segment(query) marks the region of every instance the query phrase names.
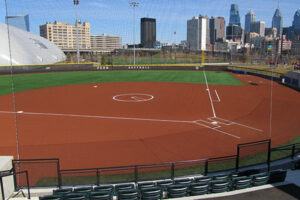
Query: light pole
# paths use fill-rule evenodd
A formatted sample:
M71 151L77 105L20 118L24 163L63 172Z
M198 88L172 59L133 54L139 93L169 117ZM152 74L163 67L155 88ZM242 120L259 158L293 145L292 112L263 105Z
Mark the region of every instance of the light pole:
M134 50L133 48L134 54L133 63L135 67L136 61L136 54L135 39L135 9L139 6L139 2L135 1L132 1L128 4L133 8L133 42L134 42L133 46Z
M176 46L176 31L173 32L174 38L173 39L174 45L175 59L175 65L177 63L176 58L176 49L177 51Z
M79 28L78 24L79 26L78 22L79 24L78 15L78 11L77 9L79 4L79 0L73 0L73 3L75 8L76 22L75 20L76 26L76 39L77 55L77 64L79 64L80 60L80 55L79 40Z

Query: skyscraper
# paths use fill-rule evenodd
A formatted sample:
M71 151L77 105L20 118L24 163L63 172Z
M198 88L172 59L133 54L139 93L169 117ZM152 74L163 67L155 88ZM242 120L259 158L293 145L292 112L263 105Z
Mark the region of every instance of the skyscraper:
M276 28L277 30L277 37L281 37L282 33L283 23L283 18L281 13L279 9L280 8L277 8L274 14L272 21L272 28Z
M203 51L207 50L207 46L209 45L210 40L209 27L209 21L208 17L204 16L197 16L199 17L194 17L191 19L187 21L187 37L188 47L190 50L195 51L203 50Z
M226 39L231 40L235 42L242 42L243 40L242 41L243 35L243 30L240 26L236 25L230 25L226 27Z
M141 18L141 46L144 48L153 48L155 47L156 39L156 19L150 18Z
M295 12L294 16L293 25L293 29L298 32L299 32L300 35L300 9L299 9Z
M265 22L263 21L255 21L257 22L252 22L251 25L251 32L254 32L259 34L259 36L264 37L265 35Z
M22 16L7 16L6 18L9 25L16 27L25 31L30 32L29 15L26 15Z
M230 14L230 18L229 25L234 25L241 26L240 19L239 11L238 6L237 4L233 4L231 5Z
M254 12L250 10L245 16L245 32L247 33L251 32L251 24L256 21L256 16Z
M225 21L224 17L211 17L209 20L209 24L210 38L210 42L211 44L215 44L215 42L222 41L225 39Z

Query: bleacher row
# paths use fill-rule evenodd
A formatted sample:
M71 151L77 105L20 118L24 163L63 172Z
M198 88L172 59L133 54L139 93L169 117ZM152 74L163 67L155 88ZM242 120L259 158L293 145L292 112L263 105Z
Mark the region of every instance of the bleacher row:
M277 171L253 173L249 172L243 173L221 174L213 176L207 176L169 180L163 180L147 182L131 183L126 183L114 185L105 185L85 187L64 188L53 190L53 194L51 195L40 197L40 200L110 200L114 199L123 200L157 200L167 198L175 198L202 195L212 193L220 193L263 185L269 183L284 182L287 172L284 170L275 170Z

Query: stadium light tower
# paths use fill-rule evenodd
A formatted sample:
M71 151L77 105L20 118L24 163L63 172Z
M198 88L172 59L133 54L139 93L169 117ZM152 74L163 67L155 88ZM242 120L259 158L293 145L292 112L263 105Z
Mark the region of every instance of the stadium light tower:
M75 20L76 28L76 39L77 55L77 61L78 65L80 61L80 56L79 41L79 30L78 21L79 23L78 16L78 10L77 10L80 0L73 0L73 3L75 8L76 22Z
M136 63L136 53L135 38L135 17L136 13L134 12L136 12L136 8L139 6L139 2L135 1L130 1L129 5L133 8L133 44L134 42L133 46L134 50L133 50L134 52L134 56L133 61L134 67Z

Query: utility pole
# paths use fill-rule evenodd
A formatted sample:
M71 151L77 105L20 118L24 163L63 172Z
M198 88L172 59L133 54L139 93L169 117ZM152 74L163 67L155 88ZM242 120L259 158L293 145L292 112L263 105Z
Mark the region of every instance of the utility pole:
M73 0L73 3L75 8L76 22L75 20L76 32L76 39L77 55L77 64L81 63L80 62L80 55L79 40L79 25L78 14L78 10L77 10L79 3L80 0Z
M131 1L129 4L133 9L133 42L134 42L133 46L134 50L133 50L134 52L133 61L134 67L136 64L136 51L135 36L135 18L136 12L135 14L136 9L139 5L139 2L135 1Z

